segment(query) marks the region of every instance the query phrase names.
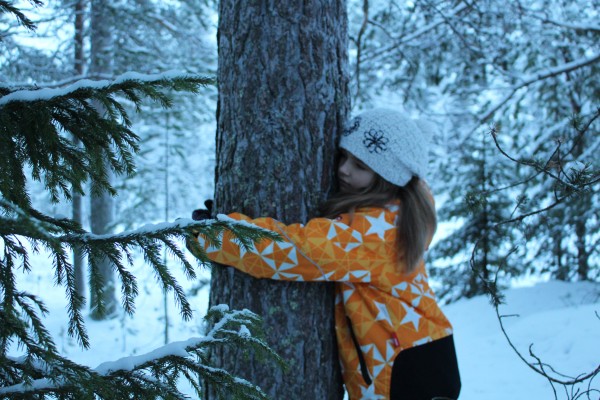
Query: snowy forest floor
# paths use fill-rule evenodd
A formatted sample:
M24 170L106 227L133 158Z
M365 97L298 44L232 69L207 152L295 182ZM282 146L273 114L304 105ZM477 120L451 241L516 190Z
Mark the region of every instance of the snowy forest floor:
M587 282L574 283L544 282L529 287L513 288L506 291L506 305L501 307L501 314L512 316L505 318L505 327L513 343L528 360L534 361L529 355L529 348L546 363L561 373L573 376L595 370L600 360L600 285ZM61 353L77 362L94 367L104 362L145 353L164 344L165 336L164 297L148 265L136 265L132 270L138 279L140 293L136 303L136 314L131 317L121 312L112 319L104 321L96 321L86 318L86 324L91 342L90 350L82 350L75 339L68 337L64 289L55 286L48 258L43 254L32 255L33 272L20 278L20 288L38 295L43 298L50 312L45 321ZM552 387L545 378L537 374L518 358L503 335L494 310L486 296L471 298L442 307L453 323L463 386L461 400L540 399L555 399ZM204 288L195 294L188 295L196 313L192 321L182 321L171 294L167 296L169 341L176 341L202 335L202 319L208 303L208 287ZM184 280L178 266L174 264L173 271L184 288L191 290L197 283ZM557 387L558 399L567 398L563 388ZM591 383L593 388L600 389L600 377ZM597 390L590 398L599 399ZM202 273L207 278L209 271Z

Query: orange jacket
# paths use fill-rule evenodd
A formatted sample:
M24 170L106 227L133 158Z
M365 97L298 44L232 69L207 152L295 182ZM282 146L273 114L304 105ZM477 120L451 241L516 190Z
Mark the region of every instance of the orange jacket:
M220 248L210 247L200 234L199 241L212 261L232 266L255 277L294 281L335 281L337 294L335 310L336 332L345 385L351 399L389 398L391 375L394 359L403 350L453 334L451 325L441 311L431 290L423 262L411 275L397 273L396 220L399 206L392 205L385 208L361 208L352 215L343 214L336 219L314 218L305 225L295 224L287 226L271 218L251 219L239 213L228 215L233 219L242 220L278 233L283 237L283 242L260 241L249 251L240 248L226 232Z

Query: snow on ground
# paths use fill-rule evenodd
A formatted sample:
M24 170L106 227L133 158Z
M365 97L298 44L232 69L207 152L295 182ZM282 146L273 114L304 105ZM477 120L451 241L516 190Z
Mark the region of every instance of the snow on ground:
M572 376L593 371L600 363L600 347L597 342L600 337L600 285L587 282L574 283L556 282L544 282L534 286L508 290L506 294L506 305L500 307L501 315L519 315L504 318L504 325L509 336L518 350L531 362L536 362L529 355L529 346L533 344L532 352L559 372ZM554 394L547 380L530 369L514 352L501 332L496 314L487 297L480 296L472 299L461 301L444 308L455 328L455 337L463 385L461 399L483 399L487 400L504 399L554 399ZM557 386L558 398L566 398L563 389ZM593 383L593 387L600 388L600 376ZM600 394L596 393L590 398L598 399Z
M587 282L574 283L546 282L530 287L514 288L506 291L506 305L500 308L503 315L517 315L505 318L505 327L512 341L527 359L533 361L529 354L529 346L533 343L533 352L558 371L572 376L594 370L600 364L600 316L600 285ZM502 334L495 312L487 297L482 296L445 306L444 309L453 324L463 387L460 399L466 400L510 400L555 399L551 385L519 359ZM136 302L137 312L133 317L122 315L107 321L98 322L87 318L86 322L91 341L91 349L83 351L79 348L76 340L67 336L67 318L64 289L53 286L54 279L49 268L34 268L34 272L21 278L21 289L26 289L43 297L51 313L46 319L47 326L54 335L58 347L67 357L94 368L106 361L115 360L129 355L146 353L164 344L164 298L149 267L141 265L135 267L134 272L138 278L140 294ZM196 312L195 319L183 322L177 311L172 295L168 295L169 323L169 341L176 341L198 336L202 333L201 319L207 307L207 287L189 298ZM192 288L195 283L183 280L179 281L184 288ZM566 398L563 390L557 387L558 399ZM591 385L600 390L600 376ZM589 398L598 400L600 395L596 392ZM44 256L38 256L39 263L44 263ZM209 272L203 271L204 278Z

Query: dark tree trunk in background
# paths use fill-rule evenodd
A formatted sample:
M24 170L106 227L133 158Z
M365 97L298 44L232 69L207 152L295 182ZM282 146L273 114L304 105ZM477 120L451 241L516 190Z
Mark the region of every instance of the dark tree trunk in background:
M91 60L89 70L90 75L95 78L102 77L113 77L113 62L114 50L111 30L113 26L113 19L111 15L110 2L103 0L91 0ZM99 195L91 194L91 214L90 219L91 231L96 234L104 234L110 232L113 221L113 199L110 194L105 192ZM100 272L104 280L104 290L103 294L106 316L110 316L116 309L117 303L115 292L115 279L112 265L108 259L100 260ZM91 316L96 319L101 319L105 317L92 308ZM95 104L99 111L103 112L102 104ZM110 170L107 165L106 169L111 181ZM90 304L95 304L94 296Z
M290 2L221 0L219 11L219 87L216 184L215 203L218 212L242 212L252 217L271 216L287 223L302 222L315 215L318 206L327 196L332 186L334 174L333 163L337 137L341 131L349 106L347 67L347 18L345 0ZM289 364L289 373L284 373L271 364L263 364L253 359L245 361L241 352L233 350L215 355L224 368L260 386L274 399L342 399L341 382L335 341L333 316L334 298L333 285L321 283L290 283L255 279L229 268L215 266L212 275L210 305L225 303L234 309L250 309L263 317L269 343Z
M85 6L83 0L77 0L74 5L75 15L75 19L74 26L75 30L74 41L74 74L81 77L84 73L85 58L84 51L84 18ZM80 248L75 247L73 253L73 266L75 273L75 287L78 294L83 297L86 297L85 286L85 277L84 268L85 264L83 252ZM83 225L83 217L82 196L74 191L72 191L72 219ZM74 146L80 146L80 141L74 137Z

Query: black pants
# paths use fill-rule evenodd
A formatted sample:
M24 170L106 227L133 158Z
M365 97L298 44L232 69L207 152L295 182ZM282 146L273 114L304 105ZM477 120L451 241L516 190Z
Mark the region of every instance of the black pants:
M460 392L461 385L453 337L453 335L422 345L402 351L394 361L392 372L390 400L408 400L457 399Z

